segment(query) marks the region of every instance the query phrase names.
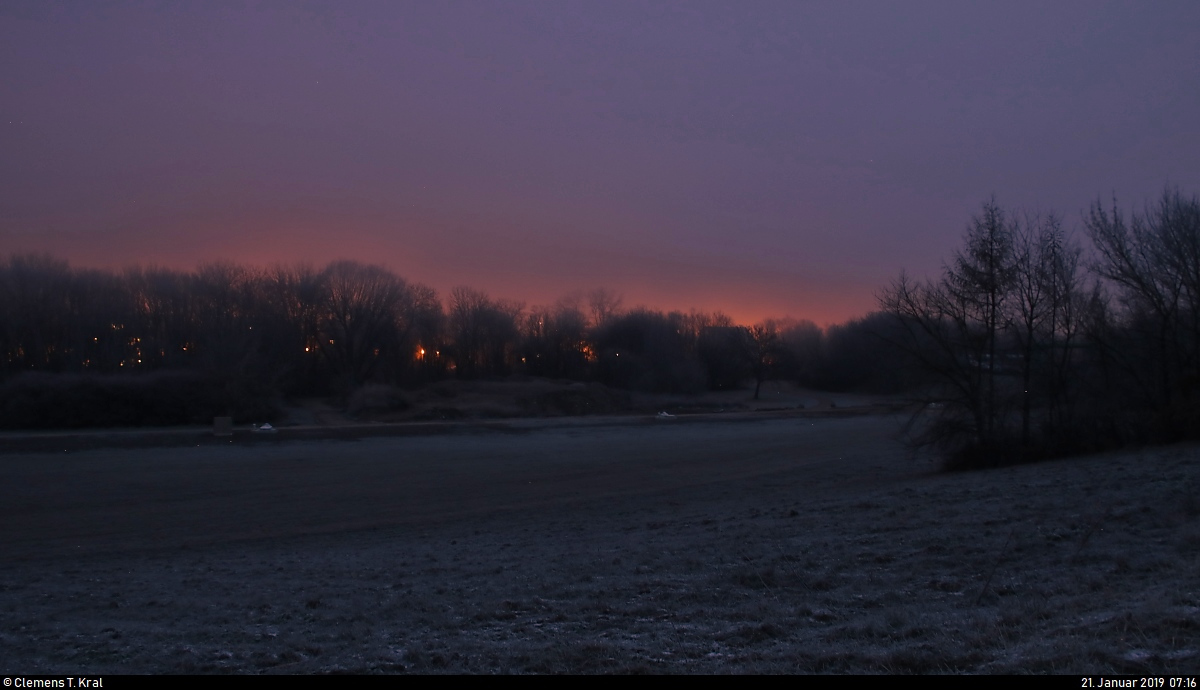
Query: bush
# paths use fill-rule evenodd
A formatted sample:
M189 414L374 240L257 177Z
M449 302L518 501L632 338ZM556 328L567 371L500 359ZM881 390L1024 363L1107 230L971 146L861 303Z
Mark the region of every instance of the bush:
M210 423L213 417L230 414L238 421L274 418L275 410L271 401L260 396L254 396L191 372L164 371L138 375L109 375L57 374L34 372L22 374L0 385L0 429L39 429L168 425Z

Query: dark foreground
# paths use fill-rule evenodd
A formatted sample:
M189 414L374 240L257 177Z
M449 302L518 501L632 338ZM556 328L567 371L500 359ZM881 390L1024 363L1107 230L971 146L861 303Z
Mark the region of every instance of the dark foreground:
M0 673L639 672L929 672L1196 673L1200 663L1200 448L1180 446L969 474L934 475L930 464L908 457L892 436L899 422L884 416L805 418L488 430L462 434L179 448L142 448L0 455Z

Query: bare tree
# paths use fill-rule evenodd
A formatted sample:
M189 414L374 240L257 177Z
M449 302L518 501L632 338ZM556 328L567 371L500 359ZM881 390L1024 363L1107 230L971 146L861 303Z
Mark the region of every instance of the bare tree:
M205 264L198 269L192 285L193 303L193 317L196 321L199 354L209 370L232 378L243 379L249 376L257 365L256 358L261 333L254 333L253 315L257 276L247 267L227 262Z
M945 268L940 281L917 283L903 274L879 295L881 308L899 321L905 335L899 344L942 383L946 392L937 403L941 416L924 440L945 445L965 445L987 450L995 450L1001 437L1003 417L999 386L1004 367L1001 363L1001 334L1007 324L1005 310L1012 291L1016 270L1013 230L1002 211L993 199L984 204L981 214L972 219L964 238L964 248L956 253L953 264Z
M115 324L129 324L140 333L143 324L136 322L134 303L125 282L110 272L84 269L73 271L69 282L67 340L63 343L69 370L89 372L110 372L119 368L119 352L125 348L112 337L118 332L111 327ZM167 359L165 350L151 345L146 349L146 360L156 366L162 366Z
M607 288L597 288L588 293L588 302L591 319L591 326L595 328L604 325L612 318L620 313L620 308L624 298Z
M507 371L519 337L517 320L524 307L518 303L490 299L484 292L465 287L458 287L451 291L448 321L453 340L456 364L461 375L468 376L499 374Z
M1078 244L1065 235L1060 224L1044 226L1039 247L1039 272L1047 302L1046 317L1042 322L1047 403L1048 434L1063 431L1073 423L1074 391L1076 376L1076 353L1089 297L1085 294L1080 262L1082 251ZM1098 299L1093 292L1092 301Z
M798 320L781 325L781 338L787 351L787 365L790 376L803 385L814 385L825 366L826 333L811 320Z
M402 311L400 332L401 352L406 352L405 369L410 361L419 378L444 373L444 360L439 355L441 346L440 341L444 327L445 315L437 294L431 287L414 283L410 288L410 297Z
M112 315L107 350L104 354L114 368L127 358L126 348L131 337L145 339L149 352L161 352L161 362L164 367L183 367L196 360L201 348L197 346L202 337L202 328L197 302L195 275L153 267L145 268L135 267L124 272L123 278L132 301L133 315ZM97 339L100 345L106 345L105 334L100 334Z
M1015 220L1013 226L1015 257L1009 320L1009 327L1019 352L1021 376L1021 443L1027 447L1031 441L1031 425L1038 384L1045 387L1048 423L1057 421L1067 386L1067 373L1070 368L1073 346L1079 328L1080 278L1078 273L1080 249L1064 235L1061 218L1053 214L1043 216L1027 216L1022 220Z
M342 377L346 386L353 387L369 380L376 368L391 355L397 343L397 316L404 301L410 297L406 282L381 266L367 265L351 261L338 261L330 264L323 272L324 300L319 347L333 367Z
M750 339L752 346L752 369L756 383L753 399L758 400L760 396L761 385L765 380L774 375L785 351L780 329L777 322L773 320L767 320L749 328Z
M954 266L945 272L943 286L957 314L961 333L971 345L968 356L976 361L972 368L979 381L977 387L982 396L980 403L983 428L978 431L984 444L992 443L996 438L996 426L999 421L997 374L1000 363L997 358L1000 335L1006 324L1005 309L1016 274L1013 231L1004 214L994 199L984 204L981 215L975 217L966 234L965 249L956 254Z
M300 389L311 384L322 363L319 344L326 300L322 273L306 263L292 266L276 265L262 275L257 299L255 321L257 330L262 330L263 346L271 363L275 385L283 388Z
M3 331L5 368L14 371L41 369L46 370L61 370L67 325L71 274L67 262L54 259L48 255L12 255L6 264L0 266L0 300L3 304L3 322L0 326Z
M1123 308L1121 319L1125 327L1141 334L1145 357L1153 363L1152 370L1157 382L1153 405L1161 409L1170 408L1177 399L1189 405L1200 382L1200 199L1183 197L1178 190L1166 190L1157 205L1131 217L1128 223L1114 201L1110 211L1097 202L1090 210L1085 224L1100 257L1093 270L1116 286ZM1134 356L1123 361L1124 368L1138 378L1142 378L1142 357ZM1115 348L1108 348L1110 354L1122 354Z
M583 376L592 346L587 340L587 319L573 300L561 300L555 307L536 307L529 310L524 319L522 357L526 372L537 375L561 377Z

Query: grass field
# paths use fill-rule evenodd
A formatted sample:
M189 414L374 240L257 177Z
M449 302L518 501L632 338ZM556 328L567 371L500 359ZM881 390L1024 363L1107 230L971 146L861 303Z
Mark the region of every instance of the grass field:
M437 435L243 445L0 453L0 673L16 673L633 672L1195 673L1200 670L1200 449L1196 445L1141 450L977 473L937 474L931 460L910 457L893 437L900 420L887 416L818 417L799 414L764 418L746 414L704 421L631 419L610 423L515 423Z

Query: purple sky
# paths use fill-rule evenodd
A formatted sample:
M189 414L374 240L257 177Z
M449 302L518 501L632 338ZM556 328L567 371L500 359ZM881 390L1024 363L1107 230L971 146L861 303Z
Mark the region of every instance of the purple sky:
M78 2L3 0L0 4L0 254L45 250L78 265L114 267L151 262L185 269L215 258L260 264L352 258L385 265L442 293L463 283L502 297L548 304L570 290L607 286L653 308L722 309L744 322L771 315L837 322L873 309L875 291L903 268L918 275L936 272L980 204L993 193L1004 207L1060 212L1076 227L1081 210L1101 194L1140 204L1170 184L1200 192L1200 2L799 2L396 2Z

